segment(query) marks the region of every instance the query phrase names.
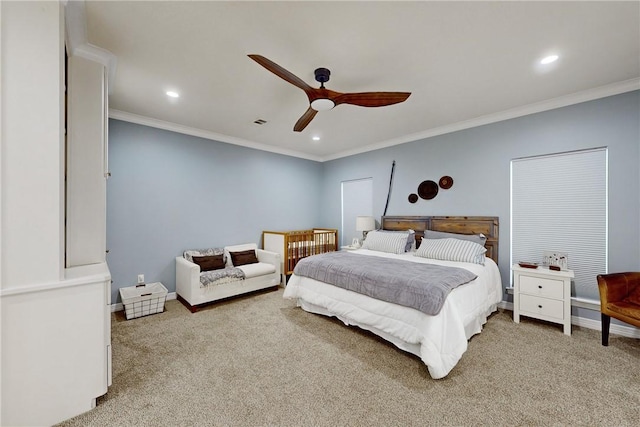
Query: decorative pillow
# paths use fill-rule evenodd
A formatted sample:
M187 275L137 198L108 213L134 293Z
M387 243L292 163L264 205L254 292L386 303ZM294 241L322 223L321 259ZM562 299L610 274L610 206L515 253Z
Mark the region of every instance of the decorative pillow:
M454 238L462 240L466 240L471 241L484 246L486 242L486 237L482 234L472 234L470 235L453 233L436 231L428 230L424 230L424 239L437 239Z
M225 263L223 253L218 255L204 256L192 256L193 262L199 265L202 272L216 270L225 268Z
M255 250L251 249L251 250L242 251L238 252L229 252L233 266L238 266L257 263L259 262L256 255Z
M219 255L224 254L224 248L208 248L206 249L201 249L185 250L183 253L183 257L190 262L193 262L193 256L204 256Z
M484 265L486 248L477 243L467 240L463 240L452 238L446 238L442 239L423 239L422 243L414 255L426 258L442 260L474 263Z
M242 244L226 246L224 247L224 251L227 267L233 267L233 265L231 257L230 252L239 252L251 250L258 250L257 244L253 243L245 243L247 244Z
M625 298L624 301L637 305L640 305L640 286L637 286L634 291Z
M362 248L372 250L383 252L398 254L405 253L407 246L411 249L411 243L408 243L410 232L398 232L379 230L375 230L368 233L362 245Z

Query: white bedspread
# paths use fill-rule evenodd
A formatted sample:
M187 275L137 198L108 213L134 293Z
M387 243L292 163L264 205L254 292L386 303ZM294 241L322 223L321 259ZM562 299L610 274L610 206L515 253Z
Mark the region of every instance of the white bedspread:
M298 305L307 311L337 317L348 325L355 325L373 332L404 350L417 355L427 365L430 375L435 379L445 377L458 362L466 350L468 339L475 334L479 333L489 314L496 310L498 304L502 299L502 284L498 267L492 259L487 258L484 266L476 264L434 260L417 257L410 253L397 255L361 249L350 253L357 253L364 256L371 255L465 268L476 274L478 278L471 282L454 289L448 297L440 313L435 316L427 315L411 308L389 303L308 278L292 275L285 289L284 298L297 299Z

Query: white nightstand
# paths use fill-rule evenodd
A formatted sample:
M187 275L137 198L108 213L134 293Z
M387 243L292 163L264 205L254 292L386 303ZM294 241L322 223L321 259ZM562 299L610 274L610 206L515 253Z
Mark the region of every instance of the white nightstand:
M514 279L514 307L513 314L515 323L519 323L521 315L557 323L564 324L564 334L571 335L571 291L570 284L574 274L572 270L554 271L540 265L537 269L523 268L516 264L512 268Z

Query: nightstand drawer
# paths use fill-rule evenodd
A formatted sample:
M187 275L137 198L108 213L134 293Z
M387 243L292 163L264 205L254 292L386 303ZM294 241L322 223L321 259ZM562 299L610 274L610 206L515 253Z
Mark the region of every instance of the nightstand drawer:
M527 294L534 295L547 298L562 299L564 298L563 285L563 280L558 280L542 278L532 276L520 275L520 292Z
M561 320L564 319L564 314L563 301L544 298L531 295L520 295L519 308L522 314L526 315L526 313L537 314L554 318Z

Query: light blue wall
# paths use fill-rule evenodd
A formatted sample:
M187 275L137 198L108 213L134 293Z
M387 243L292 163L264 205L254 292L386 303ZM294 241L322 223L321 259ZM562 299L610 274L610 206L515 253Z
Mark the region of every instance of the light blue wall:
M638 161L640 157L640 92L636 91L611 97L439 136L323 163L323 223L336 227L340 222L340 181L373 176L374 196L374 214L378 219L382 214L386 200L392 161L396 161L395 177L387 215L451 215L498 216L500 220L499 264L505 286L509 284L510 226L510 161L515 158L606 146L609 154L609 271L640 270L640 179ZM436 198L411 204L407 199L409 193L417 193L417 184L428 179L436 181L446 174L454 179L454 186L448 190L440 190Z
M174 258L187 248L215 246L259 240L263 229L295 229L315 226L341 228L341 181L373 177L374 216L379 218L384 210L392 161L397 163L388 215L484 215L500 217L500 268L505 286L509 284L509 191L510 161L514 158L606 146L609 150L609 271L640 270L640 91L610 97L322 163L273 154L114 120L110 121L110 167L113 177L108 181L107 226L108 261L114 280L114 303L118 287L134 285L137 273L144 273L148 282L161 280L171 292L175 290ZM454 185L450 190L441 190L435 199L410 204L406 197L425 179L437 180L443 175L453 176Z
M321 225L319 194L321 190L322 164L315 162L261 151L111 119L109 123L109 164L112 175L107 185L107 259L113 278L112 301L119 303L118 288L135 285L137 274L143 273L147 282L161 281L171 293L175 291L175 259L184 249L220 246L252 242L260 244L262 230L303 229Z

